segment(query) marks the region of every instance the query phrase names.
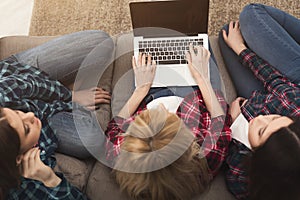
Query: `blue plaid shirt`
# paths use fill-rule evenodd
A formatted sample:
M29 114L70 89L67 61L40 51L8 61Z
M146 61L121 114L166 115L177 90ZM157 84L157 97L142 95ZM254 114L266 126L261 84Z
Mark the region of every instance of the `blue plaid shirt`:
M42 124L41 134L39 140L39 145L41 149L41 159L44 163L52 168L55 166L56 162L54 155L54 153L57 147L57 138L48 124L48 118L60 111L69 111L72 109L71 92L60 83L60 82L49 79L47 74L34 67L27 65L23 65L17 62L13 56L0 62L0 106L22 111L27 112L31 111L41 120ZM76 188L70 185L61 173L56 173L62 180L60 184L53 188L45 187L41 182L34 180L21 177L21 184L19 188L11 189L8 194L7 199L73 199L86 199L86 197Z
M242 113L249 122L253 118L259 115L278 114L286 116L300 116L300 86L292 82L273 67L250 50L246 48L239 56L243 65L250 68L258 79L264 84L265 91L254 91L253 93L246 103L241 109ZM252 152L243 144L233 139L229 147L229 153L226 159L227 166L226 175L226 182L229 189L237 199L248 199L249 195L249 176L246 167L250 157L252 156Z

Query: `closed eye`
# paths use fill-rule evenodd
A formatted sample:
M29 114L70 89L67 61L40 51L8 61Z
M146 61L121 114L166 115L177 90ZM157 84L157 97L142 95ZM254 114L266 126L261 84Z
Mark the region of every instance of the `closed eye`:
M30 130L29 126L25 124L24 123L22 119L21 119L23 124L24 130L25 135L29 134ZM17 110L14 111L19 115L17 116L20 116L20 112Z
M29 134L30 130L29 126L28 125L24 125L25 135Z
M263 127L259 129L259 133L258 133L260 137L261 137L266 129L266 125L265 127Z

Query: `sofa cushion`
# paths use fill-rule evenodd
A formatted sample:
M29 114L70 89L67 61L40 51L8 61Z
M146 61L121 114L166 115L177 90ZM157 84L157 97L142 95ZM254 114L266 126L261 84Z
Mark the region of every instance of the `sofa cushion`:
M121 193L119 187L116 182L112 174L111 173L111 168L108 167L104 165L100 162L96 162L88 180L86 192L87 196L93 200L98 200L102 199L109 200L129 200L130 198L125 193Z
M57 153L55 155L57 161L57 165L55 166L54 171L58 172L62 172L68 181L72 184L80 189L80 190L85 191L88 178L95 162L95 160L93 159L81 160L63 154Z
M121 109L127 101L131 95L134 89L134 75L131 64L133 52L133 37L131 33L127 34L123 34L119 36L116 40L116 46L117 46L115 55L115 59L114 74L112 82L112 100L111 104L112 110L112 115L115 116Z
M103 131L105 131L109 121L110 121L111 117L111 104L99 104L99 109L96 110L95 113L99 123ZM111 85L113 77L113 63L109 65L104 72L98 83L98 86L111 93L112 93L112 89Z
M100 162L96 162L92 171L89 178L87 185L86 193L88 197L94 200L98 200L102 199L109 200L130 200L129 196L125 193L122 193L111 172L111 168L104 165ZM219 175L215 177L209 189L202 194L194 197L193 200L199 200L203 199L208 200L217 200L222 199L229 200L233 200L235 199L232 194L228 191L226 186L223 172L221 171Z
M225 181L224 172L221 170L219 174L215 177L210 186L209 189L202 194L194 197L193 200L204 200L202 199L209 200L217 200L221 199L226 200L235 200L234 196L228 191Z

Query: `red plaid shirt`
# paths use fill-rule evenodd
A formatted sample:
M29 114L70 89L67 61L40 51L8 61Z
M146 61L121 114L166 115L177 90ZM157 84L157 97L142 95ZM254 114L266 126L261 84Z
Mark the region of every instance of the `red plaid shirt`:
M213 175L216 175L226 156L228 151L228 146L231 140L231 132L230 128L231 122L231 117L227 112L228 106L220 92L216 92L218 100L227 114L215 118L211 118L210 114L206 108L200 90L197 90L186 96L180 105L177 111L177 115L181 118L186 125L194 134L196 140L201 147L207 160L208 164ZM118 117L113 118L110 122L106 131L106 135L108 138L108 142L114 143L112 145L107 145L107 158L111 159L118 155L120 151L120 146L124 138L118 135L121 133L125 133L130 123L135 119L135 115L146 109L146 103L142 102L134 115L128 119L125 119Z
M243 50L240 55L240 58L243 64L251 69L256 77L264 84L265 91L254 91L250 98L249 98L247 102L241 109L243 114L249 122L253 118L259 115L278 114L285 116L300 116L300 86L290 81L287 77L283 75L277 70L259 57L249 49Z

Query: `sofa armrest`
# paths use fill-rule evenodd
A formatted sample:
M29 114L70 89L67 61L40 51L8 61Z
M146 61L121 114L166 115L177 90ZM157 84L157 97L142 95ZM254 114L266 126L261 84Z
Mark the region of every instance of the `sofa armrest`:
M32 48L50 40L51 39L55 38L57 36L6 36L8 37L4 37L0 38L0 59L3 59L9 56L18 52L24 51L24 50Z

